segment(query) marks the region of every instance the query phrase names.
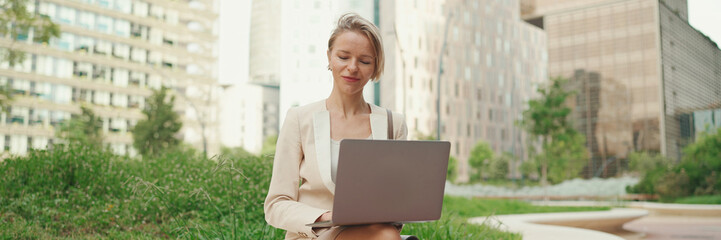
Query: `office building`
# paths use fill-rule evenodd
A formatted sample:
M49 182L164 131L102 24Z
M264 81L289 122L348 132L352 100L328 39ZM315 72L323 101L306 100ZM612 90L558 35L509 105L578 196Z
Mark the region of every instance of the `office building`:
M218 151L217 100L219 93L216 77L216 63L215 0L181 1L129 0L29 0L29 11L47 15L61 27L61 36L51 41L49 45L41 45L33 42L32 32L14 42L6 37L0 38L0 48L14 47L27 53L26 61L11 68L7 63L0 64L0 83L10 85L15 98L7 112L0 115L0 145L4 147L5 154L22 155L32 148L43 149L57 141L55 133L61 124L69 120L73 114L80 114L80 106L87 105L103 120L102 132L106 143L115 153L135 155L137 151L132 146L131 128L144 117L141 111L146 104L145 99L162 86L169 87L176 97L176 109L180 114L184 125L178 137L199 149L207 144L210 155Z
M680 0L523 0L521 13L525 20L544 29L548 37L549 73L551 77L561 76L576 81L576 106L573 120L579 130L586 135L591 156L585 173L587 177L616 175L616 166L632 151L647 151L658 152L678 160L682 153L683 141L680 116L694 110L711 108L721 103L721 52L716 43L688 24L687 1Z
M515 171L526 156L527 137L523 130L514 123L520 119L528 101L547 78L546 34L539 28L525 22L520 18L518 1L502 1L480 0L469 1L450 0L446 1L380 1L380 27L383 35L386 52L386 73L381 80L380 97L381 105L405 113L409 131L409 138L414 139L436 135L437 123L436 99L440 90L440 103L441 139L452 142L451 155L459 160L459 181L468 180L468 158L472 149L478 141L486 141L497 154L508 153L513 154L517 160L511 163L510 177L519 177L520 173ZM438 87L439 57L442 57L442 73L440 77L440 89ZM441 56L445 33L446 47Z
M264 143L267 137L277 136L279 132L279 90L278 86L253 83L237 83L231 85L225 86L223 92L221 99L221 108L220 115L221 121L220 128L222 131L220 135L223 146L228 147L241 147L247 151L254 154L260 154Z

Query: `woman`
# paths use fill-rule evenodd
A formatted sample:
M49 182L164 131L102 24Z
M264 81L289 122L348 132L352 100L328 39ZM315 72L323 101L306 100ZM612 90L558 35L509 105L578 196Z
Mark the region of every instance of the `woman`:
M370 22L355 14L346 14L341 17L328 42L328 68L333 74L333 88L329 97L321 101L289 110L278 138L273 168L273 174L264 207L266 221L272 226L287 230L286 239L400 239L399 228L389 224L377 224L349 227L313 228L306 226L308 223L331 220L335 185L335 175L337 168L338 142L342 139L387 139L387 110L364 101L362 91L370 79L377 81L383 72L384 60L383 48L379 30ZM401 114L393 113L393 139L405 139L407 134L404 118Z

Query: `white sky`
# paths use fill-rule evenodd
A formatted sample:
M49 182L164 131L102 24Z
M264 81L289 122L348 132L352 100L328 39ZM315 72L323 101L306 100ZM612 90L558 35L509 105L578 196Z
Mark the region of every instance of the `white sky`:
M238 83L245 82L248 77L249 37L251 0L220 0L219 20L219 81L221 84L230 83Z
M719 45L721 45L721 0L688 0L689 20L690 24L695 28L711 38L715 42Z
M248 59L249 31L251 0L220 0L219 63L219 83L236 83L245 82L248 77ZM688 0L689 21L692 26L711 38L716 43L721 47L721 0Z

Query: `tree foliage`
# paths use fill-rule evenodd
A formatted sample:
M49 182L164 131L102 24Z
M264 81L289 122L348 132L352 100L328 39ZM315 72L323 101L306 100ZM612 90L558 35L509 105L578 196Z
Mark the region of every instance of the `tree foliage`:
M166 150L177 147L180 142L176 135L182 126L178 113L173 110L175 96L168 96L168 88L163 87L159 90L154 90L153 94L148 100L143 113L147 119L139 121L132 130L133 134L134 146L143 156L153 156Z
M103 141L103 136L101 130L103 124L100 117L96 116L92 110L86 106L81 106L81 114L72 116L71 120L64 123L61 127L58 133L58 137L72 144L78 143L79 144L99 147Z
M13 48L15 42L25 40L22 38L27 38L32 31L34 42L48 44L51 38L60 37L60 30L58 25L52 22L48 16L35 13L28 10L28 0L6 0L0 2L0 36L8 36L13 44L8 48L0 48L0 62L7 62L11 67L24 61L26 54L19 50ZM9 86L0 86L0 107L4 112L12 98L10 92Z
M10 90L11 86L8 84L4 84L6 85L0 85L0 112L7 112L7 107L12 100L12 95Z
M483 176L483 170L486 166L493 158L493 152L489 145L483 141L479 141L472 150L468 160L468 163L471 169L470 168L471 181L478 180L482 178L488 176Z
M685 155L676 172L684 171L688 176L689 180L689 184L692 188L694 194L698 195L717 194L721 194L721 177L719 177L721 173L721 128L718 128L716 132L712 134L705 134L700 136L697 141L691 144L684 149Z
M457 177L457 168L458 162L456 158L450 155L448 163L447 174L446 179L451 182L455 182Z
M568 118L571 110L565 103L566 99L574 94L564 89L565 79L559 77L552 79L549 86L545 88L539 88L540 98L529 101L529 108L524 111L524 118L521 124L532 136L541 138L543 150L542 155L537 155L532 158L540 168L541 183L546 184L549 172L554 173L553 182L574 177L579 173L575 170L580 162L585 159L587 154L585 147L582 142L583 136L574 130Z
M653 170L658 168L662 168L666 169L672 166L672 160L658 153L650 152L631 152L628 157L629 163L628 170L632 172L641 173L645 173Z
M585 140L584 136L574 131L570 131L565 133L554 136L554 141L544 148L548 153L547 154L536 156L540 158L550 157L550 159L542 161L541 162L548 162L548 180L552 183L559 183L565 180L577 177L587 162L587 158L588 154L585 145Z
M635 155L631 155L631 167L643 172L643 177L637 185L627 188L631 192L637 193L658 194L663 198L668 200L693 195L710 195L721 194L721 160L721 127L715 133L702 135L693 143L684 148L684 155L680 163L674 164L669 160L662 157L652 157L649 159L638 158L641 160L634 160ZM638 155L642 157L645 155Z
M504 179L507 177L509 170L509 164L513 156L508 153L501 153L503 154L498 154L493 157L486 162L481 170L483 177L489 179Z

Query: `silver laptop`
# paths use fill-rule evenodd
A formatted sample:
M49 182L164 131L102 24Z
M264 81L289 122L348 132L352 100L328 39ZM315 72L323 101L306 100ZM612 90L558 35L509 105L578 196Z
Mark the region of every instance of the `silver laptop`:
M397 223L430 221L440 219L450 148L450 143L443 141L366 140L347 139L340 142L339 159L333 208L332 221L310 223L306 226L321 227L378 223Z

